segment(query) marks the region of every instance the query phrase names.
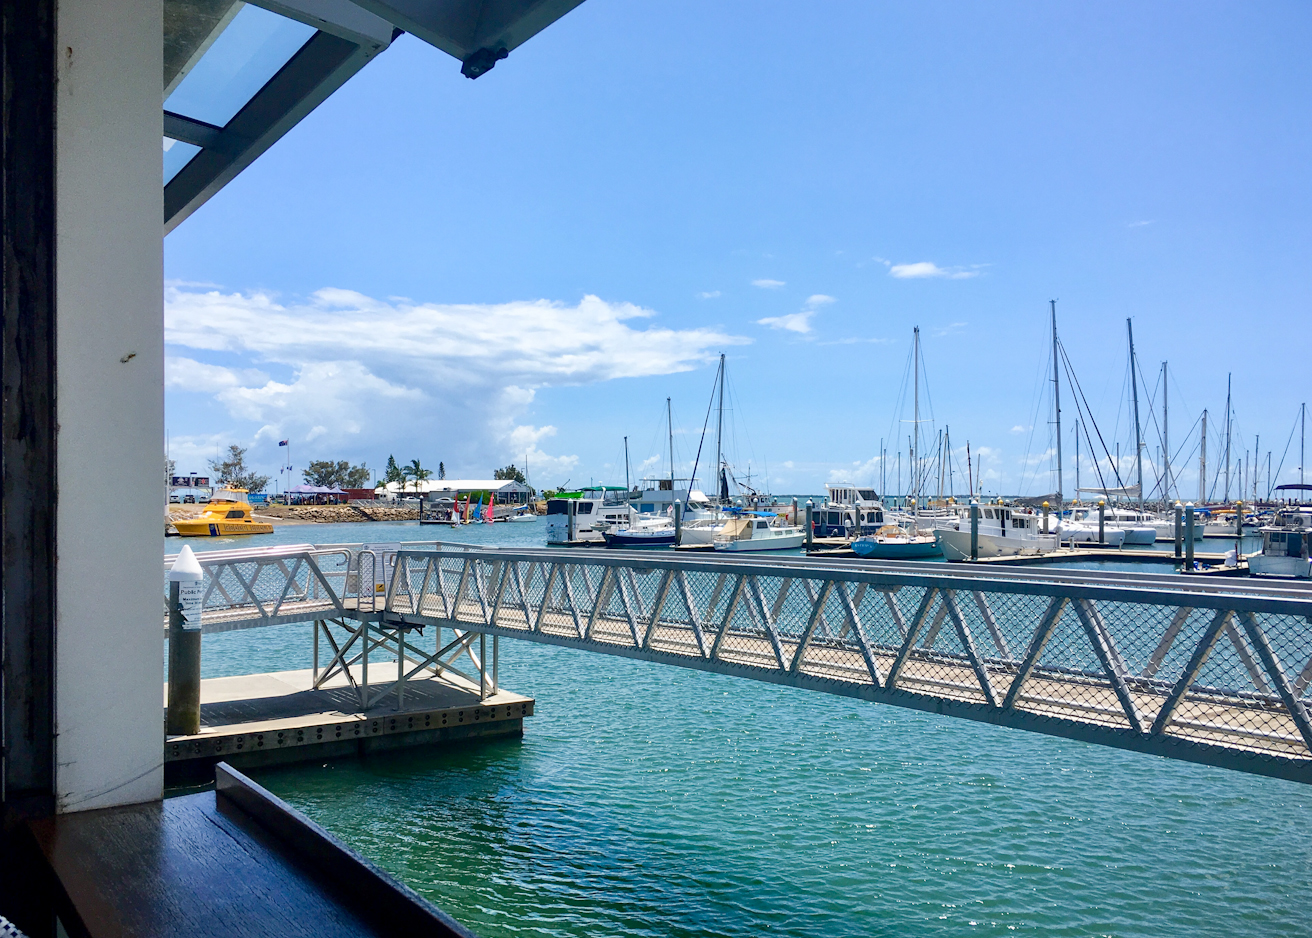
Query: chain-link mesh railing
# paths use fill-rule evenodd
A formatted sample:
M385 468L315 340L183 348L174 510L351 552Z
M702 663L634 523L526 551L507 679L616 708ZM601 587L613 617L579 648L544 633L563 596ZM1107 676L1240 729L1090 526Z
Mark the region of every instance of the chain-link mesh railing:
M1112 574L982 570L936 565L844 567L796 559L760 561L490 550L399 552L383 615L547 642L869 699L1312 782L1312 593L1295 587Z

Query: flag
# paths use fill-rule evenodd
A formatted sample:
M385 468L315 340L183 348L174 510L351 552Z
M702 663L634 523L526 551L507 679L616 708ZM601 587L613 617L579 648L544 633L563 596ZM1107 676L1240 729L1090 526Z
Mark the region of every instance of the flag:
M281 441L277 444L281 447L284 446L289 446L289 439L286 439Z

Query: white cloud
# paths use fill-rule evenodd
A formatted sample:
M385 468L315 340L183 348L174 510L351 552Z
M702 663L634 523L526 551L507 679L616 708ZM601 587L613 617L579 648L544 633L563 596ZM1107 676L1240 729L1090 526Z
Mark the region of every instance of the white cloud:
M810 318L815 314L816 310L805 310L800 312L776 317L768 317L757 320L757 324L764 325L771 328L778 329L804 334L811 332Z
M969 324L965 322L954 322L936 329L934 335L937 337L945 337L957 333Z
M1130 222L1126 227L1133 228L1144 227L1153 224L1153 221L1149 220Z
M799 312L776 317L768 317L755 321L759 324L772 328L795 332L801 334L806 334L812 331L810 320L818 312L820 307L836 302L834 297L821 294L817 294L809 297L805 302L803 310Z
M760 288L769 289L779 289L786 285L787 282L770 279L757 279L752 281L752 285Z
M1016 425L1011 428L1009 432L1015 434L1023 433L1028 431L1032 427L1021 425Z
M931 262L923 261L909 264L894 264L889 267L889 274L895 278L902 279L943 278L954 279L967 279L977 276L979 272L978 266L970 268L942 268Z
M166 340L171 350L166 370L168 386L211 394L242 427L231 434L257 443L289 438L305 442L314 438L322 454L373 458L393 447L433 463L443 459L450 472L484 472L528 453L535 481L559 482L541 473L569 472L578 459L544 452L538 445L555 434L554 426L535 427L522 421L540 389L687 371L713 361L718 349L751 341L712 328L672 329L653 324L654 312L626 303L610 303L589 295L573 306L544 300L482 305L419 304L406 300L385 301L341 289L322 289L303 301L284 303L271 295L195 291L170 283L166 289ZM273 381L257 365L279 365L287 378ZM221 354L223 365L203 360Z
M721 291L716 290L714 291L701 292L697 294L698 298L703 299L711 299L721 297Z

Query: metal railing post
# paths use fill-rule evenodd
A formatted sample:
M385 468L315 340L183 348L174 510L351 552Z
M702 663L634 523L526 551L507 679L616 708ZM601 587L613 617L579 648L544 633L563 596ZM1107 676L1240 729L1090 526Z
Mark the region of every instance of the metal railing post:
M1183 572L1190 573L1194 571L1195 555L1195 508L1192 502L1186 505L1184 510L1185 528L1185 541L1184 546L1185 560Z
M479 645L480 649L479 656L480 696L480 701L486 700L487 694L487 673L486 650L486 633L479 632Z

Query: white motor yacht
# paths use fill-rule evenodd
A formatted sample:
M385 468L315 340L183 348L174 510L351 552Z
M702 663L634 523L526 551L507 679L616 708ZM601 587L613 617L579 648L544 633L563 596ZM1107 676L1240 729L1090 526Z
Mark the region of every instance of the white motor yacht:
M977 535L977 551L979 557L1011 556L1046 553L1056 550L1059 546L1057 533L1042 534L1041 529L1041 518L1033 511L1001 505L980 505ZM969 560L971 556L971 523L968 506L958 506L957 518L937 522L935 536L946 559L953 561Z
M747 514L729 521L713 540L714 549L718 551L741 552L782 550L801 548L805 542L805 532L800 526L773 523L767 518Z
M1249 570L1252 575L1281 577L1312 578L1312 507L1298 507L1279 511L1272 524L1262 527L1263 548L1261 553L1247 556Z

